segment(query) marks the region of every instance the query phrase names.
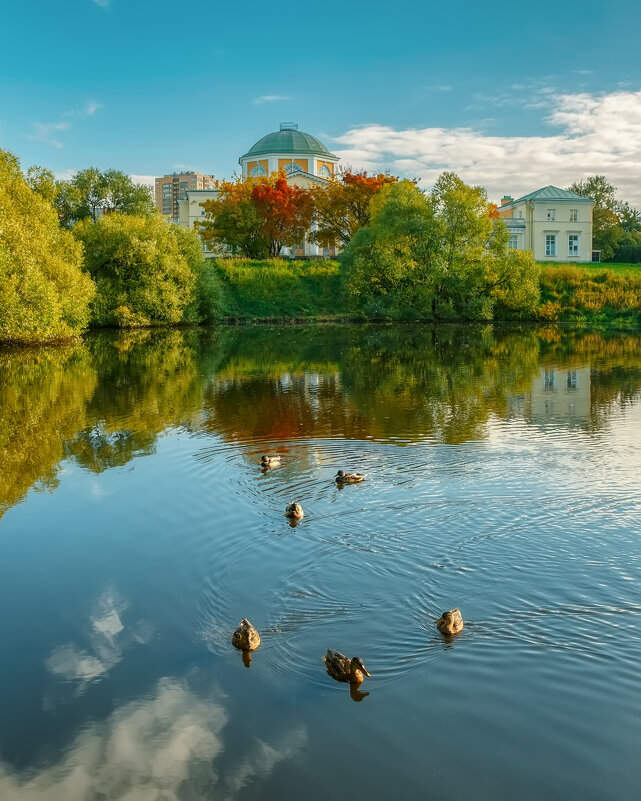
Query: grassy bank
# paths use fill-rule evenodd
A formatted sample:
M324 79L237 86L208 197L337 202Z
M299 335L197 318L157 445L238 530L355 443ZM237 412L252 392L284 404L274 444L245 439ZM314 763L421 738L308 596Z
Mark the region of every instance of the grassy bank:
M259 261L240 259L221 259L208 265L215 273L218 289L217 316L228 319L249 320L281 319L288 320L347 317L354 314L342 287L338 262L325 260L293 261L278 259ZM541 303L534 315L536 321L554 321L641 324L641 269L636 265L581 265L547 264L541 267Z
M641 323L641 269L636 265L616 265L617 270L611 268L615 265L584 265L548 265L543 268L540 281L541 291L541 304L539 310L539 319L548 320L606 322L627 321Z
M292 319L345 316L346 305L342 294L338 262L326 260L292 261L281 259L258 261L243 259L219 259L214 266L220 287L220 301L219 314L225 318L248 319L280 318Z
M575 264L556 262L537 262L543 268L554 268L558 269L568 267L575 267L578 269L593 273L599 273L607 270L619 274L627 274L634 273L641 274L641 263L618 263L614 262L604 263L595 263L591 262Z

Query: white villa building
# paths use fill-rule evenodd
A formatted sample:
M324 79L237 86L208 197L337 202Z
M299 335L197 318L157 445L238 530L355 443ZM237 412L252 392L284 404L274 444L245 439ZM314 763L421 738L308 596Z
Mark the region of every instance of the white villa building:
M510 196L504 197L498 210L499 216L506 224L510 233L510 246L522 250L531 250L536 261L573 262L589 262L593 261L592 246L592 213L594 201L570 191L550 185L515 200Z
M317 138L298 130L297 123L280 123L279 130L268 134L256 142L239 160L242 177L263 177L284 170L288 183L304 188L314 185L324 185L335 175L339 158L330 152ZM204 201L217 198L217 189L186 190L178 201L178 221L181 226L193 229L195 223L206 215L201 205ZM293 247L283 248L280 255L291 258L328 257L335 255L334 249L322 248L306 239ZM206 256L213 257L220 254L210 250L203 250Z

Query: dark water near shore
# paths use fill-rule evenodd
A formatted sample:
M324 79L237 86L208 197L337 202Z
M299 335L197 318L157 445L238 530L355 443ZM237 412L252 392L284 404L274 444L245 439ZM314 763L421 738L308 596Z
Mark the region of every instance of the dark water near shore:
M641 790L641 336L553 331L502 332L489 328L325 327L235 329L94 335L78 347L0 352L0 800L5 801L195 801L199 799L484 799L637 801ZM362 657L372 675L357 693L327 677L320 659L328 647ZM229 642L232 630L246 615L264 636L248 670ZM467 624L460 636L446 642L431 621L458 605ZM332 479L338 468L367 472L365 483L339 489ZM305 519L292 528L282 513L293 499L304 505ZM281 452L283 466L263 474L257 465L262 453Z

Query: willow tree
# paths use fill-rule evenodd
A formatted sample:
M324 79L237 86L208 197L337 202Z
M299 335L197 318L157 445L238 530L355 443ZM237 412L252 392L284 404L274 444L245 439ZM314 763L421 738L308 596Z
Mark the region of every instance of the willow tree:
M82 269L82 247L70 233L60 227L57 213L49 199L39 191L34 191L25 180L16 157L6 151L0 150L0 340L32 342L68 338L79 334L87 325L89 317L89 304L94 294L94 285L91 279Z

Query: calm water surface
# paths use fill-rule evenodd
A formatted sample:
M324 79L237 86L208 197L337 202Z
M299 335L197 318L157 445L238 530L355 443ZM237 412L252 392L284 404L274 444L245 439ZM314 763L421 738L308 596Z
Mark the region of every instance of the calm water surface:
M191 801L217 799L543 799L624 801L641 798L641 448L641 337L478 328L236 328L93 336L77 348L0 351L0 800L5 801ZM320 658L328 647L362 657L372 675L356 693L327 676ZM248 617L264 636L248 670L229 638L240 617ZM456 605L462 609L466 629L450 642L437 633L432 620ZM339 489L332 479L338 468L368 473L365 483ZM304 505L305 519L293 528L282 514L293 499ZM261 473L260 455L281 452L282 467Z

